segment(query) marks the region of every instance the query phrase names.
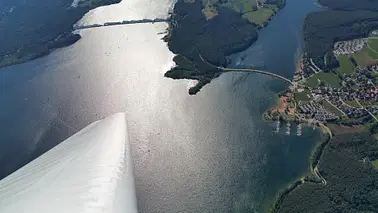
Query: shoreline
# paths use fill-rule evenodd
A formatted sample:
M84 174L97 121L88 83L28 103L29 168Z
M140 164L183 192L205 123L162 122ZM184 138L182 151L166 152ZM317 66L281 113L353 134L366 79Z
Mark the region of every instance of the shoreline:
M293 181L289 183L279 191L271 204L268 213L274 213L278 211L282 203L286 196L287 196L298 187L308 182L318 184L326 184L322 178L317 175L317 167L320 162L320 158L331 139L328 133L323 132L323 136L322 140L317 143L313 149L310 155L309 160L309 166L308 171L298 178Z
M189 95L194 95L198 93L205 85L209 83L214 79L219 77L223 73L221 70L207 67L197 63L198 56L185 57L182 52L178 51L175 48L171 49L170 43L176 38L172 38L173 32L179 24L180 18L175 12L175 7L180 2L176 2L173 6L173 11L168 18L169 20L167 30L166 29L167 34L162 38L167 44L171 52L172 52L176 55L174 59L176 66L170 70L167 71L163 76L174 79L179 79L196 80L199 82L197 84L191 87L188 91ZM254 25L256 33L256 38L249 39L242 38L244 42L236 42L237 46L232 49L228 49L224 51L225 63L220 64L218 63L211 63L221 66L228 66L231 62L229 57L233 54L240 53L251 47L258 39L258 32L269 24L276 15L280 11L286 6L286 0L285 0L283 6L282 4L280 8L277 4L276 9L270 18L262 25L258 25L249 21L245 18L243 18L239 13L238 21L243 22L248 22L248 25ZM189 68L198 66L208 70L202 73L198 70L192 71L187 69L188 65L189 63ZM188 58L192 58L193 61L187 60L183 63L182 57ZM229 8L218 7L219 10L224 10ZM186 4L195 4L196 0L191 3ZM237 13L233 10L229 9L235 13ZM196 48L199 53L198 46ZM204 8L202 8L201 13L202 13ZM206 22L207 24L210 22ZM192 74L192 72L196 74Z
M308 165L307 172L290 182L285 186L280 189L270 203L268 210L269 213L274 213L278 211L285 197L287 196L298 187L305 183L309 182L319 184L326 184L326 182L318 173L317 167L319 163L324 150L330 142L333 133L326 126L322 126L316 125L317 129L320 129L323 135L321 140L317 142L312 150L310 155L308 159L309 160ZM294 120L288 118L283 111L289 109L289 102L286 101L288 96L286 94L291 91L287 88L286 88L276 94L276 103L267 109L262 115L262 120L266 122L272 122L277 120L282 121L294 122L298 122L296 116ZM303 58L305 53L303 52L296 57L295 65L295 71L293 76L293 80L297 74L303 72ZM287 97L283 100L282 97ZM294 103L295 101L293 97Z
M86 2L80 2L78 7L74 7L69 9L75 10L82 15L66 22L72 23L70 29L66 29L62 28L60 33L52 39L40 42L39 40L34 43L39 43L35 46L29 46L23 47L19 49L15 52L8 53L4 55L0 56L0 69L6 67L15 65L23 63L46 56L48 55L57 49L67 47L74 44L81 39L81 35L74 33L74 24L84 17L89 11L99 7L104 6L120 3L123 0L101 0L94 5L90 4L91 5L80 6L80 4L84 4Z

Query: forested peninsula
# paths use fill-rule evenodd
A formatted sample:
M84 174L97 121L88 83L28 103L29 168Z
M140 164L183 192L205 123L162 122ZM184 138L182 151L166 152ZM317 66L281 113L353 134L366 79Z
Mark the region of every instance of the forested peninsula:
M72 44L80 39L80 35L72 33L74 24L82 18L89 10L99 6L107 5L120 2L122 0L91 0L81 1L74 7L71 5L73 0L6 0L0 2L0 47L0 67L8 66L14 64L22 63L48 54L55 49L64 47Z
M177 65L165 73L165 76L175 79L193 79L198 81L197 85L189 89L189 94L193 95L200 91L201 88L219 75L223 72L213 65L225 67L230 62L229 55L245 50L257 40L258 36L257 30L261 25L252 22L253 16L243 18L242 13L234 10L231 6L220 1L212 5L201 0L178 0L174 7L171 17L171 21L168 35L164 38L168 45L169 49L175 54L174 61ZM269 1L270 4L260 6L261 10L268 10L274 12L278 10L277 4L282 8L284 4L282 0ZM245 13L255 15L258 11L254 11ZM247 7L251 6L251 11L254 5L248 5ZM249 4L252 2L244 2Z

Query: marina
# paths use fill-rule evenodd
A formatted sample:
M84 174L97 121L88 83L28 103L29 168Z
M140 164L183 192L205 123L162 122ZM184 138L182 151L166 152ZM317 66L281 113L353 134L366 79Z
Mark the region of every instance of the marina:
M297 136L302 136L302 124L298 124L297 127Z
M285 133L286 135L290 135L291 129L291 123L289 122L287 122L287 128Z

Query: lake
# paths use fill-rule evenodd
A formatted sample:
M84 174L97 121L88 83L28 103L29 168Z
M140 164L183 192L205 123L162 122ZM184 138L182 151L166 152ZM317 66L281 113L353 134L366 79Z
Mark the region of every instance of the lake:
M144 213L213 212L263 212L280 189L307 171L309 154L314 146L321 138L321 134L311 128L304 128L303 135L298 137L294 124L290 136L285 135L285 125L279 133L275 133L275 123L264 122L261 118L262 113L276 102L276 92L285 89L287 83L258 74L226 73L207 85L195 96L188 96L188 89L192 82L188 80L175 80L164 78L164 72L174 65L172 61L173 55L162 40L167 27L166 23L154 23L106 27L79 31L83 38L73 45L56 51L45 57L26 63L0 69L0 177L3 177L92 122L117 112L126 112L132 151L139 211ZM246 66L257 66L288 77L292 76L295 68L295 59L302 47L301 28L305 16L308 12L318 10L313 0L288 0L287 5L260 34L259 40L243 53L247 56L242 62L239 54L232 55L235 67L239 62ZM88 13L78 24L90 24L114 21L167 17L173 3L169 0L127 0L115 5L98 8Z

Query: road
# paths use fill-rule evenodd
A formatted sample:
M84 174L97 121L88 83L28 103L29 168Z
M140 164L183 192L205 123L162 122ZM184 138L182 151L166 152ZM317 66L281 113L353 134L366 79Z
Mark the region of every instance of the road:
M356 108L348 104L340 98L339 100L341 101L339 102L343 102L341 103L351 108Z
M200 53L199 52L199 57L200 57L202 61L213 67L226 72L249 72L258 73L262 74L267 75L278 78L285 81L289 83L295 87L297 86L296 83L297 82L294 82L289 79L277 74L266 71L254 69L242 68L227 68L219 66L217 66L211 63L204 59Z
M331 140L332 138L332 133L330 129L322 123L320 122L318 122L318 124L322 129L324 131L329 134L330 138Z
M374 115L361 104L358 100L358 99L355 98L355 100L357 103L361 108L362 109L363 109L369 113L376 121L378 121L377 117Z
M319 179L321 180L324 185L328 184L327 183L326 179L323 177L322 176L319 171L318 166L317 164L312 170L313 174ZM332 138L332 133L330 129L322 123L320 122L318 123L319 127L321 127L322 130L328 133L330 138L328 139L331 140Z
M232 68L216 67L219 69L228 72L249 72L260 73L266 75L267 75L281 79L291 84L295 84L295 83L288 79L280 75L266 71L259 70L253 69L248 69L236 68Z
M319 71L317 72L319 72L323 71L313 62L312 58L310 58L310 61L313 66Z
M98 24L79 26L74 26L74 30L85 29L95 28L112 26L125 25L135 24L148 23L169 22L169 19L155 18L157 19L146 19L136 20L132 20L126 21L128 20L116 22L109 22L102 24Z
M321 180L324 185L328 184L327 183L326 179L323 177L321 175L319 171L317 165L313 170L313 172L316 177Z
M366 44L367 42L367 47L374 52L378 54L378 53L375 49L371 48L369 44L369 40L368 40L367 40ZM371 38L372 39L378 39L374 37L370 37L367 39Z
M345 116L348 116L346 114L335 105L332 103L327 99L325 99L327 103L328 103L335 108Z

